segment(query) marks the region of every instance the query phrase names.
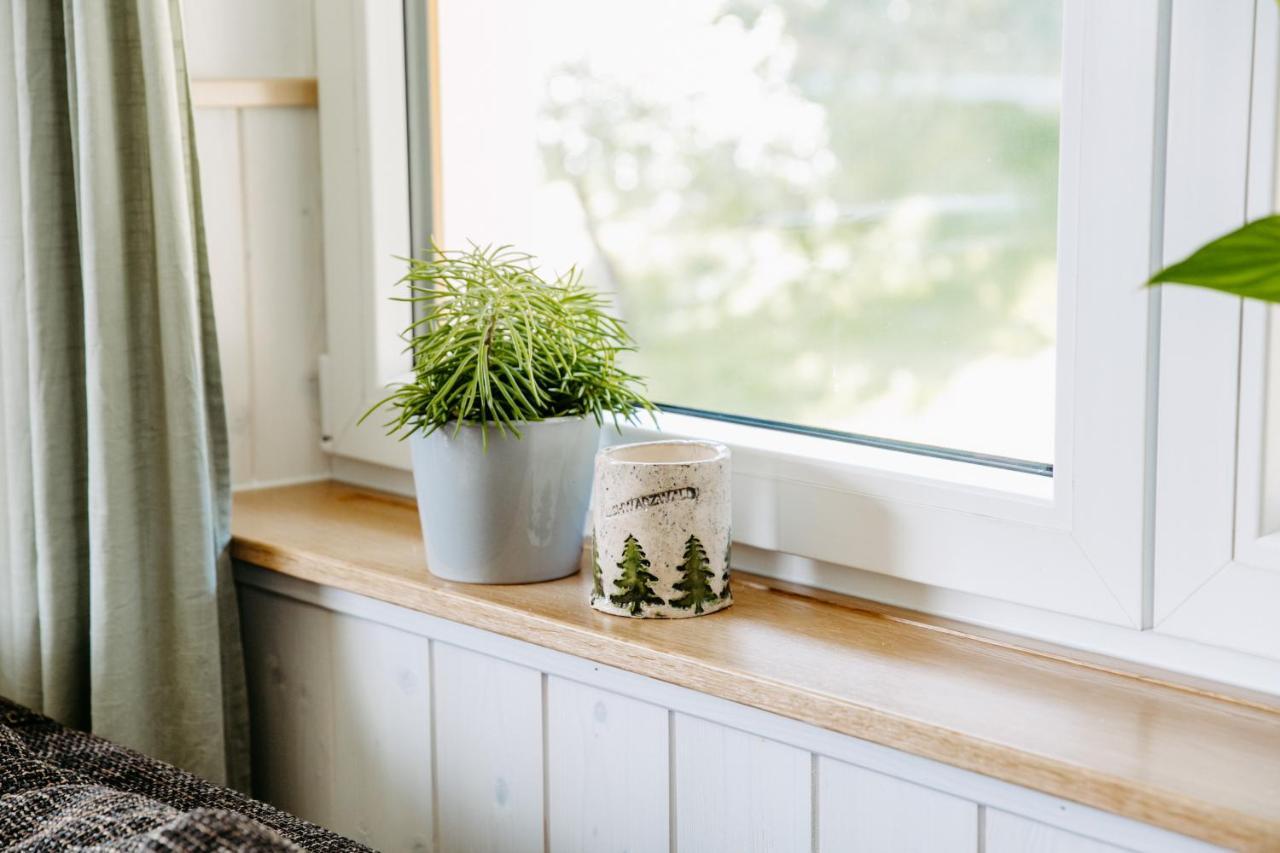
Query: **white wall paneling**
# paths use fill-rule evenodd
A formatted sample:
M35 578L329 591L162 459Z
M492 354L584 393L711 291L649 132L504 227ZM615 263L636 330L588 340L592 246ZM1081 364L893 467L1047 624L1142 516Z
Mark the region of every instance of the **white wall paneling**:
M201 78L308 77L315 75L315 54L313 28L315 0L183 0L182 7L189 76Z
M317 360L324 347L325 315L320 243L321 215L317 119L315 110L294 108L236 109L198 109L196 123L207 239L231 445L233 483L238 487L312 479L329 474L329 459L321 450Z
M875 853L882 850L900 853L977 853L979 848L978 805L974 802L856 766L827 758L819 758L817 767L818 815L818 850L822 853Z
M196 112L195 119L205 231L219 346L230 448L232 482L248 482L252 477L252 363L250 352L244 209L242 197L242 170L239 113L233 109L204 109Z
M303 819L334 825L333 702L333 665L329 637L334 615L292 600L256 591L241 591L241 613L250 696L253 756L252 777L256 795Z
M1280 659L1280 622L1273 613L1280 597L1280 536L1264 524L1268 314L1265 307L1212 291L1174 286L1165 288L1162 298L1154 569L1154 627L1159 632ZM1280 15L1274 2L1190 0L1173 4L1164 261L1178 260L1206 240L1272 210L1276 150L1277 42L1280 35ZM1235 150L1235 157L1209 157L1206 150Z
M1088 838L1014 815L995 810L987 810L984 815L984 845L982 849L987 853L1123 853L1122 848L1093 839Z
M431 740L432 736L429 641L424 637L351 616L334 614L330 633L334 702L333 715L333 821L347 834L377 849L425 851L432 849L433 831Z
M558 853L609 853L613 851L668 851L670 836L669 710L556 676L547 677L546 726L547 730L548 828L550 848Z
M683 714L676 714L672 731L674 768L671 798L674 805L677 846L678 850L807 853L812 849L812 758L810 752L760 736Z
M1115 847L1140 851L1201 851L1213 848L1185 837L959 769L557 652L376 601L242 565L238 567L255 722L255 749L272 755L255 766L259 791L267 800L308 809L304 815L344 833L376 825L381 814L416 815L424 822L375 844L386 850L411 849L435 815L436 850L609 850L735 852L751 850L977 850L985 830L988 850L1021 848L990 846L1027 829L991 821L997 811L1020 817L1056 851L1090 853ZM430 684L410 690L412 710L405 707L401 667L418 666L430 642ZM390 741L405 752L393 761L358 759L351 750L379 750ZM333 749L310 748L317 730L332 731ZM366 789L343 808L334 802L357 784ZM356 737L346 731L357 718L366 731ZM331 769L364 766L358 778ZM377 797L397 798L394 807L376 805ZM342 708L359 695L358 712ZM433 710L418 711L426 696ZM314 794L293 788L314 784ZM420 774L434 767L430 783Z
M316 374L317 359L323 350L325 310L322 290L320 181L317 118L314 110L268 109L243 111L241 119L244 144L244 199L247 236L251 339L254 367L252 403L256 428L252 439L253 479L266 483L293 480L327 471L327 459L320 449L320 404Z
M324 350L325 318L321 236L320 169L318 117L314 107L197 108L196 131L208 249L232 457L232 482L238 487L312 479L329 474L329 458L321 452L317 357ZM183 0L183 16L189 75L194 79L303 78L316 76L313 24L314 3L309 0Z
M264 591L243 589L241 600L251 704L254 794L301 817L322 824L381 850L431 850L433 831L429 643L426 638L371 621L329 611Z
M544 844L543 676L536 670L443 643L435 643L433 660L438 784L439 844L442 851L543 851Z

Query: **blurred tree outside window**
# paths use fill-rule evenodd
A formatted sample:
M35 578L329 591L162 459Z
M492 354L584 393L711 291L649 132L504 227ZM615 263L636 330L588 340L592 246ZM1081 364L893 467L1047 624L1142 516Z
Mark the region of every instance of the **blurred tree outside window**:
M649 0L645 4L579 0L541 0L530 10L511 0L504 19L445 14L441 29L446 239L511 242L561 263L578 261L594 284L612 293L640 346L629 367L649 377L649 397L659 402L1038 461L1053 461L1054 371L1061 8L1057 0ZM490 174L455 165L480 145L524 163L528 232L502 227L487 180L517 189L500 165Z

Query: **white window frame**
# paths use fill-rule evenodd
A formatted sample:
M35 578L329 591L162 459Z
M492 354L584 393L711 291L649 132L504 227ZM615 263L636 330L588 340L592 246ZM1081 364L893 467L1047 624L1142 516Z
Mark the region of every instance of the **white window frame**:
M663 435L719 438L734 450L734 537L739 543L1131 628L1150 628L1160 609L1152 538L1156 484L1156 416L1173 403L1155 389L1170 379L1159 368L1176 335L1161 312L1162 294L1139 287L1155 266L1207 229L1190 227L1184 236L1165 220L1166 108L1205 95L1183 71L1170 76L1171 2L1116 3L1111 0L1064 0L1059 213L1059 277L1055 476L1048 478L680 415L662 414ZM324 191L329 349L321 370L326 448L339 457L407 470L408 450L371 423L356 428L355 421L404 367L397 332L409 321L406 307L386 299L402 268L393 256L409 253L404 101L403 19L399 4L373 0L332 0L316 8ZM1255 0L1179 0L1177 21L1230 8L1254 15ZM1194 156L1229 170L1236 140L1201 133ZM1275 77L1274 49L1255 51L1250 74ZM1274 137L1258 134L1253 152L1274 154ZM624 441L652 437L645 427L628 427ZM1160 429L1162 454L1176 446L1170 429ZM1199 47L1226 55L1240 46L1233 42ZM1268 11L1257 18L1274 40L1274 16ZM1253 103L1245 112L1274 113L1273 104Z
M1280 454L1280 424L1267 431L1267 402L1276 407L1279 376L1268 377L1270 306L1205 290L1173 287L1164 290L1161 309L1158 458L1156 473L1155 580L1151 627L1159 632L1280 660L1280 530L1264 522L1267 452ZM1280 18L1276 3L1180 2L1173 6L1164 261L1176 261L1209 239L1274 210L1277 114L1277 59ZM1233 158L1205 158L1205 148L1236 150Z
M393 301L394 284L403 274L403 264L397 258L411 255L403 10L400 3L383 0L327 0L314 6L319 99L327 348L319 364L322 446L328 453L394 468L409 468L408 446L384 435L376 415L360 426L360 417L385 394L388 383L403 378L407 368L400 334L410 321L410 305Z

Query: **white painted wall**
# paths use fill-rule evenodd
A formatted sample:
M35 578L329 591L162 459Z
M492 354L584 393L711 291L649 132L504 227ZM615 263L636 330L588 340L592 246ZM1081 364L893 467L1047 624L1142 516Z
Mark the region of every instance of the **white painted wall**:
M237 487L308 479L329 474L329 458L321 452L317 359L324 348L325 323L318 121L315 108L197 108L196 128L208 246L230 434L233 482ZM192 79L316 76L312 0L183 0L187 59Z
M988 853L1104 853L1108 851L1188 851L1213 849L1200 842L1047 795L650 679L405 609L243 565L238 567L253 715L254 779L259 797L384 851L539 851L749 853L756 851Z

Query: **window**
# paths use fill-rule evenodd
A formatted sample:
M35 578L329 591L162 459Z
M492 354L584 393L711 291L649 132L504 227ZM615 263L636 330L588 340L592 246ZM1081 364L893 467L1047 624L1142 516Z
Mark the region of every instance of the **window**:
M1053 461L1054 364L1061 0L854 0L820 3L809 0L656 0L645 4L504 0L485 3L441 3L438 57L443 236L446 242L514 243L537 253L551 268L584 265L587 280L613 293L640 346L633 360L656 401L680 407L1046 463Z
M744 554L796 555L816 562L792 578L855 593L839 566L978 595L1043 611L1185 637L1223 636L1230 647L1280 656L1280 643L1255 606L1224 635L1216 593L1254 606L1279 590L1273 436L1265 412L1275 407L1274 320L1215 295L1141 289L1153 269L1273 202L1277 9L1270 1L1112 3L1108 0L697 0L630 3L405 0L405 11L377 0L337 0L317 8L329 352L321 373L327 447L339 458L407 469L406 447L354 420L405 367L395 335L408 319L387 296L401 256L436 238L520 243L557 268L577 261L617 296L643 348L635 367L650 375L664 433L724 440L734 451L734 537ZM409 175L415 177L415 240L409 240ZM835 440L830 432L870 435L863 443Z

